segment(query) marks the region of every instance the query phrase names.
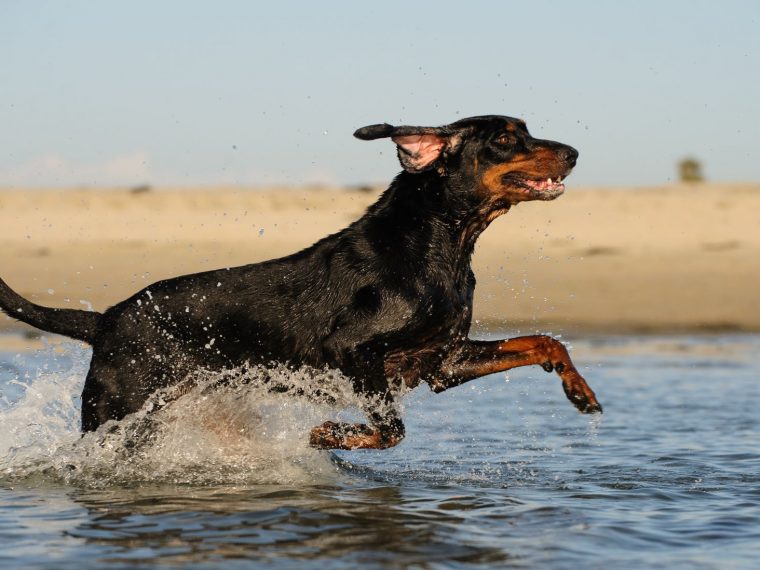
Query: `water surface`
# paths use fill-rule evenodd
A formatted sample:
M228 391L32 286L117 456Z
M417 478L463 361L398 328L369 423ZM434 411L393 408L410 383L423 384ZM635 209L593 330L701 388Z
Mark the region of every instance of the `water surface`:
M78 395L90 354L78 344L0 353L0 564L5 567L75 568L216 567L332 568L754 568L760 558L760 363L760 335L612 337L572 341L574 358L606 408L602 418L579 415L565 399L558 379L536 367L490 376L438 395L419 388L404 397L407 440L392 450L327 453L304 445L309 427L326 419L358 415L287 397L268 397L248 387L220 395L195 393L164 414L152 440L136 450L127 443L139 423L124 421L109 436L78 438ZM237 429L233 435L213 427L223 420Z

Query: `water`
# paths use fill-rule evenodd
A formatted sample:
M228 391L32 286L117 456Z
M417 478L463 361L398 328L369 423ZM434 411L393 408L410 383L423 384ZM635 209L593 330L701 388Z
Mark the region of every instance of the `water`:
M363 568L755 568L760 557L760 375L759 336L612 337L572 341L574 358L606 408L603 418L578 415L563 395L558 379L536 367L492 376L436 396L422 387L404 398L407 439L398 447L387 451L322 452L305 445L308 428L327 419L357 418L350 396L341 392L341 378L322 373L349 411L285 395L268 395L250 385L233 385L220 392L199 388L159 412L120 423L107 434L78 438L78 401L89 352L75 343L33 351L0 352L0 566L62 569L160 567L215 568ZM274 370L276 378L302 384L308 379L298 371Z

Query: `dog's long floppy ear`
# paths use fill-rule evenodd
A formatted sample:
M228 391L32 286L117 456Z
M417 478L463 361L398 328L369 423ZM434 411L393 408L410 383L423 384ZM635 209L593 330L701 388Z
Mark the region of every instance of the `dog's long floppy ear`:
M399 161L405 170L412 173L417 173L425 171L437 166L440 158L445 158L455 153L460 147L464 137L464 129L447 126L440 127L394 126L384 123L363 127L354 132L354 137L364 140L371 140L390 137L397 145Z

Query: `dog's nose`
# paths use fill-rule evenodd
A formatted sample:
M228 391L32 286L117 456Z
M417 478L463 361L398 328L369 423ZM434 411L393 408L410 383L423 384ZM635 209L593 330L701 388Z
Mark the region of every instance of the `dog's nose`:
M568 164L571 167L575 166L577 159L579 154L577 150L570 146L566 146L560 151L560 155Z

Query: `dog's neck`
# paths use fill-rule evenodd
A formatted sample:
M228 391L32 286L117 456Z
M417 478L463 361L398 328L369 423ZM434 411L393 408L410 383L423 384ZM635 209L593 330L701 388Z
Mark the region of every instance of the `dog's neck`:
M494 219L505 213L509 210L509 205L497 203L488 196L471 187L472 181L468 176L463 180L456 176L442 175L431 172L423 179L425 195L434 196L431 214L445 223L450 230L450 236L462 253L468 257L472 254L477 240Z
M457 271L469 270L471 258L477 239L494 219L508 210L510 205L498 204L470 188L464 187L456 177L443 176L434 171L414 174L401 172L388 189L370 209L368 213L392 227L403 227L404 235L415 241L426 241L440 253L442 260L454 264Z

